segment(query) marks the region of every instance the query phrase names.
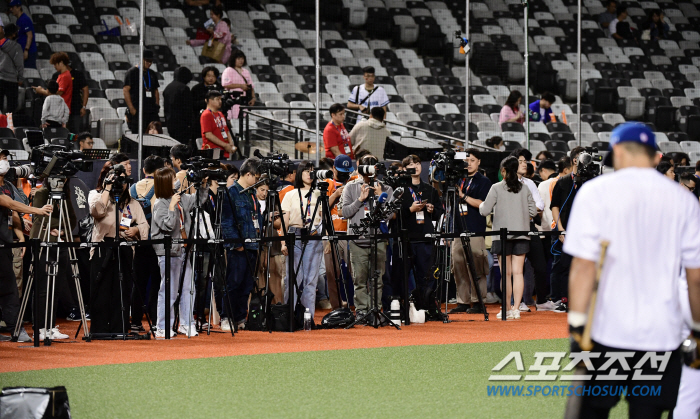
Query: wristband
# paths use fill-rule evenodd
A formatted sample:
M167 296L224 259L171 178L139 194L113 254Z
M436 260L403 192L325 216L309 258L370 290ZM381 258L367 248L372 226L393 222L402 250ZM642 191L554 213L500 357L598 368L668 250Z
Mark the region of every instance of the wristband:
M569 312L568 315L568 324L572 327L582 327L586 324L587 316L585 313L579 312Z

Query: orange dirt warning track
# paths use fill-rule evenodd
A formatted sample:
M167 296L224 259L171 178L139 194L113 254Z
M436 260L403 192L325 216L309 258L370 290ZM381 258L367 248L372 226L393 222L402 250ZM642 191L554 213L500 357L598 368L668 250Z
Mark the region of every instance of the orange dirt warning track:
M0 372L8 372L112 364L259 354L422 345L488 342L562 338L568 337L566 314L542 312L522 313L520 320L504 322L495 318L500 308L497 304L488 307L490 322L484 322L483 315L456 314L450 316L451 323L431 322L406 326L399 331L392 327L374 328L363 326L357 326L349 330L316 330L309 332L300 331L295 333L242 331L231 337L230 333L220 333L218 327L212 327L212 334L189 338L181 334L169 341L161 340L133 341L100 341L86 342L72 339L79 323L59 321L61 331L71 336L70 340L56 341L49 347L35 348L26 343L0 343ZM317 310L315 320L318 325L327 311Z

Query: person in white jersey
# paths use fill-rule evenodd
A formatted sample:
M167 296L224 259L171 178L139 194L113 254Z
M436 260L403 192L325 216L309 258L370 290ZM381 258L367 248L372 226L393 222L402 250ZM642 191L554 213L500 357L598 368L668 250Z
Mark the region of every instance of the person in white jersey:
M369 115L372 107L383 107L385 112L387 112L387 107L390 101L386 92L383 87L374 85L375 77L375 71L374 67L369 66L362 68L365 83L354 87L348 100L347 108L355 111L362 112ZM357 122L362 121L362 115L358 115Z
M612 161L616 172L598 177L585 183L575 197L563 250L573 257L569 283L570 307L568 318L572 341L571 353L580 352L580 342L596 277L596 265L600 256L602 240L609 243L599 282L591 332L593 355L600 352L600 357L591 359L595 371L586 371L594 377L587 384L600 384L612 386L660 386L660 394L645 397L628 393L629 418L660 418L663 412L673 410L677 399L681 373L681 359L680 346L685 338L679 290L679 272L684 268L688 284L688 293L693 322L691 327L694 338L700 341L700 205L691 193L653 169L659 161L654 133L642 123L624 123L613 130L610 139L610 150L605 163ZM584 394L580 400L580 418L607 418L610 410L620 400L620 396ZM633 380L634 370L647 351L670 353L665 371L652 367L653 362L645 361L638 372L644 375L662 375L660 380ZM628 370L617 361L600 370L614 352L633 352L627 359ZM600 377L615 374L612 381Z

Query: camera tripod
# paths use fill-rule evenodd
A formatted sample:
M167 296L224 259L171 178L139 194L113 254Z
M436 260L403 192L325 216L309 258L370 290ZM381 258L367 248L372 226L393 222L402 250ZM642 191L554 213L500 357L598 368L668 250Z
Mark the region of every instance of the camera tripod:
M401 330L400 326L392 321L384 312L380 310L380 303L378 281L382 271L378 267L378 247L377 228L382 220L373 220L369 219L369 224L355 229L356 235L359 231L361 235L366 235L369 231L370 249L370 256L368 259L368 276L367 287L371 289L369 302L370 306L369 310L361 317L356 319L353 323L345 328L348 329L358 324L368 324L376 329L380 326L388 324L394 327L398 330ZM375 206L381 204L374 201L374 192L368 197L370 209L370 217L379 209ZM372 181L372 186L377 184Z
M489 316L485 307L478 282L479 278L474 265L474 260L469 237L471 237L465 222L459 214L459 196L456 185L452 184L446 187L447 181L443 185L443 193L446 210L445 215L444 229L446 234L451 234L455 232L455 223L460 221L463 233L459 237L462 248L466 256L467 267L469 271L471 279L471 284L474 288L479 303L483 310L484 318L485 322L489 320ZM445 253L443 269L444 277L443 285L445 288L445 313L443 314L445 323L449 322L448 310L450 271L451 259L450 254L447 250ZM452 241L452 246L456 245L454 239L447 239Z
M51 224L52 216L50 213L47 218L42 218L39 232L46 248L46 267L47 273L46 296L46 304L43 322L45 333L44 346L50 346L52 341L52 335L49 331L53 328L54 318L53 318L56 278L60 261L60 247L56 246L55 260L51 260L51 254L52 246L50 242L51 234ZM73 242L72 228L68 214L67 196L64 190L66 179L61 177L49 177L46 181L50 189L47 204L53 206L58 205L59 209L58 222L59 235L55 238L57 242L61 241L60 236L61 230L65 231L66 242ZM85 339L89 342L91 337L87 327L87 322L81 288L77 257L75 247L69 247L68 252L72 275L75 283L81 319L81 324L85 329ZM17 323L12 336L12 341L17 342L30 294L37 272L33 272L34 264L31 264L25 292L22 299ZM41 326L40 319L34 318L34 325L35 330ZM43 256L44 248L38 253L32 257L39 259ZM37 286L33 292L38 293Z

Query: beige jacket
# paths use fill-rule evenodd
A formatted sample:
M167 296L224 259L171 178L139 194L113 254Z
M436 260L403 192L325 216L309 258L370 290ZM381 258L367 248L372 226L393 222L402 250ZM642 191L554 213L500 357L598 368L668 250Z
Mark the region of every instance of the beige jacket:
M381 160L383 159L384 150L386 138L392 134L386 127L385 123L379 121L373 118L362 121L356 124L350 133L352 144L356 151L361 148L368 150L374 156Z
M92 234L92 242L101 242L106 237L114 238L116 229L115 204L111 200L106 207L101 201L101 193L96 190L91 190L88 197L88 201L90 212L94 219L94 226ZM141 206L137 201L132 200L127 206L131 214L133 222L135 222L140 234L140 240L148 240L149 227ZM91 258L96 249L92 247L91 252ZM124 239L123 233L119 236Z

